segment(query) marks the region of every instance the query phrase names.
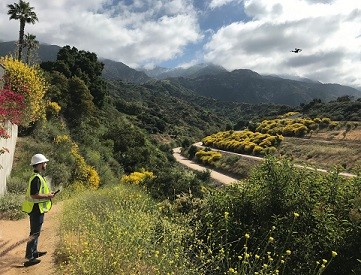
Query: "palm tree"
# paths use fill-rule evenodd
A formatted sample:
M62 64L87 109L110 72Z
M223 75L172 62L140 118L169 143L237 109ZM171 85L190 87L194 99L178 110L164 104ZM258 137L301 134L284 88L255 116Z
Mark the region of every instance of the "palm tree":
M13 19L18 20L20 20L19 42L18 55L18 60L21 60L21 58L23 46L24 35L25 25L27 23L35 24L35 22L39 20L38 19L36 13L32 10L35 8L31 7L30 8L30 3L19 0L19 3L17 3L6 5L9 9L7 13L9 16L10 14L9 20Z
M26 64L29 64L30 58L31 56L35 57L34 56L33 54L35 50L39 48L39 41L36 40L36 36L28 33L28 34L25 35L24 43L24 47L28 48L27 49L26 56Z

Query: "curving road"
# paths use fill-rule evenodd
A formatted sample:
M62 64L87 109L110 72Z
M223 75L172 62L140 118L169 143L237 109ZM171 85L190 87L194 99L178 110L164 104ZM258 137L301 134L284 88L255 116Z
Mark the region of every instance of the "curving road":
M207 169L207 168L196 163L183 157L180 153L182 147L178 147L173 149L173 155L177 161L186 166L192 169L199 171L203 171ZM207 170L211 170L211 177L215 180L221 183L225 184L229 184L233 182L238 181L238 179L233 178L220 173L210 169ZM249 159L260 161L264 161L264 158L231 152L212 148L213 151L217 151L225 153L230 154L236 155L244 158ZM329 173L329 171L322 169L295 164L294 165L295 167L308 169L313 170L324 173ZM353 177L357 177L357 175L345 172L342 172L338 175L351 178ZM201 144L203 142L198 142L193 144L197 147L207 148Z
M229 184L234 183L239 181L238 179L230 177L211 169L206 168L184 157L180 154L181 150L181 146L173 149L173 155L178 162L185 166L194 170L201 171L209 170L211 178L218 182L222 184Z

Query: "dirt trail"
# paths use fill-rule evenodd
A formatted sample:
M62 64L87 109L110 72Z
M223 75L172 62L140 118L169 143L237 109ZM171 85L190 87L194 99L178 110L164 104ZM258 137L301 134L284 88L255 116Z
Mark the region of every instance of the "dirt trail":
M47 254L40 258L41 262L36 265L28 267L23 267L27 237L29 236L29 221L28 217L17 221L0 220L0 274L5 275L32 274L36 275L41 274L55 274L54 255L55 249L59 239L58 233L58 229L62 207L62 203L53 204L51 211L45 215L43 226L39 239L38 247L39 251L47 251Z

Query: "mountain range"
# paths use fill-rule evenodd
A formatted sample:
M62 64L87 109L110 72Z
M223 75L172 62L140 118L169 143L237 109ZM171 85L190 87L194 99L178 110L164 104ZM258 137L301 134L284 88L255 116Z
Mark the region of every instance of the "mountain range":
M261 75L256 72L245 69L240 69L228 71L221 66L212 64L199 64L186 68L173 68L173 69L158 67L151 69L134 69L121 62L116 61L99 57L99 60L104 63L103 78L110 80L120 80L131 83L139 84L143 84L153 80L166 80L177 85L181 85L199 95L208 97L222 101L241 102L255 104L263 103L272 104L281 104L295 106L300 104L309 102L316 98L325 101L331 101L343 96L348 96L356 98L361 98L361 91L348 86L336 84L324 84L320 82L308 79L288 76ZM55 61L58 51L62 47L55 45L40 44L38 52L39 61ZM16 46L14 42L0 42L0 56L4 56L15 52Z

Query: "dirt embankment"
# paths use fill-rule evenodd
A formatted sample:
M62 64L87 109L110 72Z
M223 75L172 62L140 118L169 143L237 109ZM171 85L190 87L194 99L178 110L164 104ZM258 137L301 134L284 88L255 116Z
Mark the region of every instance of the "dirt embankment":
M62 203L58 203L54 205L49 213L45 214L44 222L39 240L38 247L39 251L47 251L47 254L40 258L41 262L36 265L28 267L23 267L27 237L29 236L29 221L28 217L17 221L0 220L0 274L5 275L31 274L35 275L42 274L54 274L56 270L54 263L54 252L59 240L58 230L62 206Z

